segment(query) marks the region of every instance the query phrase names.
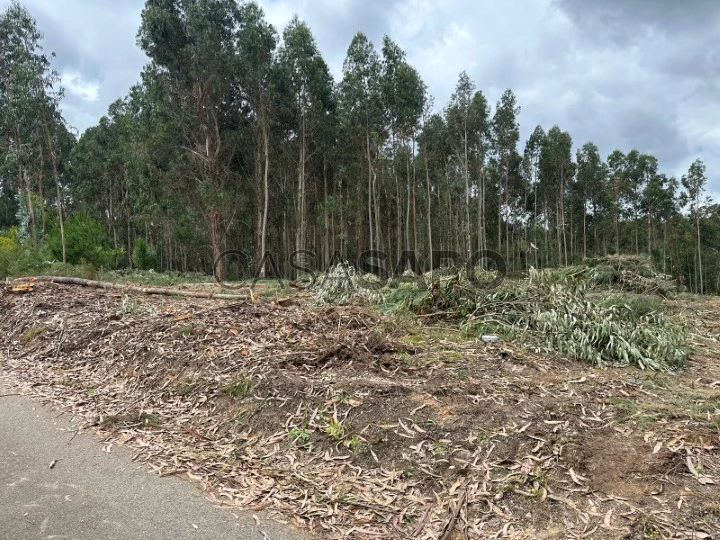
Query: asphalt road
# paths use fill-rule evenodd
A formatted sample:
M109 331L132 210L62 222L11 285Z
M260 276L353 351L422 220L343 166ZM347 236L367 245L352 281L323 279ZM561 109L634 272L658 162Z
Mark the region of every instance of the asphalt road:
M126 450L113 446L110 453L104 451L100 440L88 434L74 435L76 428L67 417L23 397L7 396L0 398L0 539L13 540L64 539L73 540L297 540L309 537L261 518L257 525L251 513L232 512L214 507L191 482L172 477L160 478L149 473L146 467L131 462L131 454ZM11 392L0 385L0 396Z

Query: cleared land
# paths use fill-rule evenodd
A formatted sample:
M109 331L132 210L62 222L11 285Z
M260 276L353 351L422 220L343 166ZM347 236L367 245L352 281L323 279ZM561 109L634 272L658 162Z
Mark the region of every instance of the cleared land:
M534 354L520 345L488 344L469 339L449 325L423 325L422 318L384 314L359 307L313 308L302 294L283 302L261 297L247 302L140 296L43 283L27 294L0 293L0 357L3 381L28 394L69 409L109 440L130 448L158 474L184 476L201 483L214 501L269 511L277 518L322 536L366 538L710 538L720 527L720 364L717 337L720 330L720 301L684 296L668 302L668 315L691 323L694 352L687 368L675 374L613 368L599 369L570 359Z

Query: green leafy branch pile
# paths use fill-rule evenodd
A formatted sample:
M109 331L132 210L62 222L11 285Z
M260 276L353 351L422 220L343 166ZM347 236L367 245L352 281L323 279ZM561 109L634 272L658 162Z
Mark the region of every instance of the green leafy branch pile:
M376 303L380 301L378 279L370 274L359 276L353 265L344 261L332 267L321 277L317 279L312 288L314 293L316 305L332 305L369 304Z
M608 256L588 259L583 266L571 266L555 271L571 279L583 280L588 286L598 289L619 289L624 291L642 294L656 294L660 296L668 297L682 291L683 287L670 276L657 271L648 255L612 255Z
M682 367L687 357L687 352L684 347L687 336L686 330L670 322L663 313L655 311L641 313L628 303L609 305L591 301L586 298L584 284L557 278L548 272L542 273L533 271L531 277L536 293L536 301L532 303L528 327L546 350L553 350L600 365L607 363L626 366L633 365L643 369L666 370Z
M633 365L643 369L668 370L681 367L687 358L685 344L687 333L685 329L669 321L662 312L660 302L642 296L596 301L588 298L589 283L565 272L531 270L529 280L505 284L501 290L491 293L482 293L456 276L435 282L425 291L406 295L401 303L404 308L423 315L458 319L465 330L471 333L496 332L508 337L523 339L530 347L547 352L555 351L595 364Z

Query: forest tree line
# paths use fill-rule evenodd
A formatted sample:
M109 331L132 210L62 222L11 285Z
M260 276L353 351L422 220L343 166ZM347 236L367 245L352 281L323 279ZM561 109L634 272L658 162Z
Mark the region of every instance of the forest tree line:
M338 252L349 261L372 249L386 253L395 262L406 249L428 256L433 250L454 251L466 255L485 248L501 253L510 271L575 264L590 256L649 253L660 270L679 278L694 292L720 292L720 208L705 197L707 174L700 159L679 180L663 173L655 156L635 150L616 150L603 158L593 141L575 148L571 135L558 126L536 127L527 141L521 141L518 120L520 105L509 88L494 105L465 72L461 73L449 102L441 108L435 105L418 70L408 63L405 51L387 35L378 48L360 31L350 41L339 82L334 80L308 25L295 16L280 33L268 22L257 3L231 0L147 0L136 40L150 60L127 95L111 104L99 123L76 138L61 115L62 91L33 16L17 2L0 14L0 232L0 251L12 241L36 257L117 267L212 272L214 260L227 249L244 249L257 265L266 251L272 252L284 273L289 270L288 255L294 251L314 251L318 268L325 268Z

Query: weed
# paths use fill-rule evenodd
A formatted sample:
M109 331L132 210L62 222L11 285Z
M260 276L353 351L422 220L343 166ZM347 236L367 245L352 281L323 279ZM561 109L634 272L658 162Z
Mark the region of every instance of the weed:
M410 367L414 366L416 363L415 359L410 355L407 353L401 353L399 356L404 365Z
M178 332L184 337L188 337L194 334L195 332L195 328L194 324L184 324L178 328Z
M40 326L36 326L27 330L21 335L20 340L25 344L29 343L37 337L43 334L47 329L41 326Z
M309 440L311 436L311 432L305 428L297 426L291 429L288 434L289 437L293 443L298 445L302 445L306 444Z
M442 455L447 452L449 448L448 441L444 440L435 440L430 447L430 451L433 456Z
M345 430L341 423L337 420L333 418L329 418L326 425L325 430L328 435L335 440L338 441L343 439L345 435Z
M221 392L234 398L241 399L249 396L253 387L251 379L247 378L241 378L241 379L231 382L221 388Z
M363 439L357 435L353 435L353 436L346 440L344 443L353 453L357 453L363 449L364 445Z

